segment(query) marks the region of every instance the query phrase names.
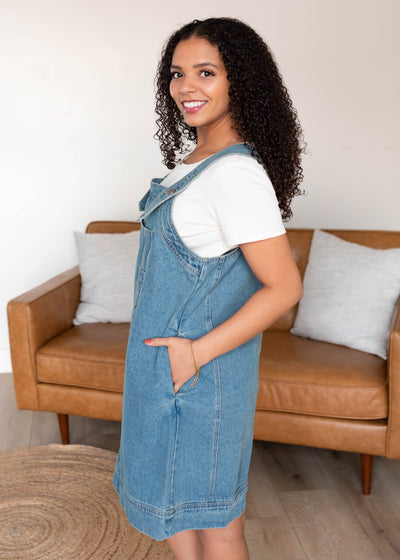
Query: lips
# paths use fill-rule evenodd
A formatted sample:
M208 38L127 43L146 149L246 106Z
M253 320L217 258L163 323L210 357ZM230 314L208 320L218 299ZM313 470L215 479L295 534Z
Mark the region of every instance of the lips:
M184 112L189 113L193 113L197 112L202 109L207 102L205 101L200 101L194 100L196 101L183 101L182 103L184 110Z

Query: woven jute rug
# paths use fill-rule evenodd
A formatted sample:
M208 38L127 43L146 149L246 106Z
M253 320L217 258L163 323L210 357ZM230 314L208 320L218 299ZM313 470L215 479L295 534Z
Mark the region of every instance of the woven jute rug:
M0 560L174 560L167 543L156 542L140 533L130 526L120 505L112 484L113 471L116 457L116 453L92 447L76 445L47 445L0 453Z

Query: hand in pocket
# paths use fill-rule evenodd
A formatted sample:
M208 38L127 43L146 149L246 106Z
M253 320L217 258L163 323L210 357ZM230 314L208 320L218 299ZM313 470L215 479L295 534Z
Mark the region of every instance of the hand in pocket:
M145 342L148 346L160 347L161 346L166 346L168 350L173 384L175 393L177 393L180 389L195 373L195 368L192 355L191 346L191 340L186 338L172 337L168 337L164 338L160 338L146 339Z

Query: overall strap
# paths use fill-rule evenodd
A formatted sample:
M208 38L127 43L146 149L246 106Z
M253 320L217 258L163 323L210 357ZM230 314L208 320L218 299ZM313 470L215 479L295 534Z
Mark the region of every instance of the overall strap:
M236 144L226 148L207 158L182 178L168 188L161 187L159 192L147 206L144 215L140 218L142 219L147 216L156 209L156 208L188 187L191 182L205 171L208 167L221 158L233 154L239 154L251 157L251 148L243 144ZM145 208L147 200L150 194L149 190L139 203L139 209L143 211ZM152 180L152 185L158 185L162 182L163 178L157 178Z

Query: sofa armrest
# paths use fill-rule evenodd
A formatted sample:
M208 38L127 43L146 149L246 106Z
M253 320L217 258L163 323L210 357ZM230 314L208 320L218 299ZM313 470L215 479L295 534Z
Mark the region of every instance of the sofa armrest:
M79 302L81 281L78 267L74 267L39 286L15 298L9 302L7 308L11 358L15 391L18 407L36 410L39 406L37 391L36 354L38 349L46 342L70 328Z
M392 325L389 343L388 370L389 413L388 424L387 449L387 457L400 459L400 298L395 312Z

